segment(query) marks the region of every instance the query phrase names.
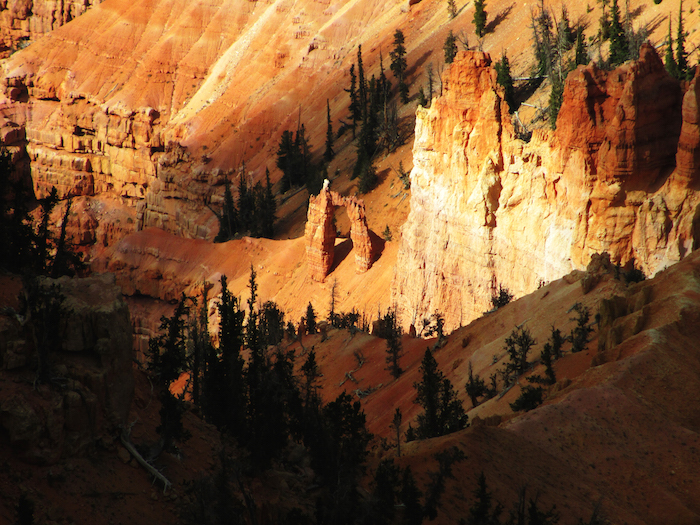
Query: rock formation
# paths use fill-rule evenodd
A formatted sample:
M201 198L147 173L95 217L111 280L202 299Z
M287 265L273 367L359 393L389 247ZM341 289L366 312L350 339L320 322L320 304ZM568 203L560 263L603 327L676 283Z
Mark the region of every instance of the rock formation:
M22 47L23 44L36 39L44 34L61 26L81 15L97 2L90 0L76 0L64 2L57 2L53 0L11 0L0 3L0 57L5 58L12 52Z
M686 188L696 176L691 160L680 154L684 183L673 173L679 136L687 151L694 151L692 141L697 129L692 94L687 94L681 122L681 86L667 75L660 59L651 46L644 45L639 60L607 73L593 65L576 69L568 78L555 134L537 130L529 143L517 138L487 53L461 52L449 70L445 71L444 94L428 109L418 109L411 176L411 211L403 228L392 292L404 326L438 311L444 314L448 329L466 323L490 309L490 296L503 284L518 296L534 290L539 284L585 267L593 253L610 252L613 263L627 265L635 261L648 276L682 258L693 246L695 214L700 195Z
M52 463L63 457L79 453L98 439L111 436L118 426L126 422L134 388L132 365L132 331L128 309L112 274L104 274L82 279L43 280L42 287L56 283L65 299L62 308L64 313L58 333L53 336L59 339L59 351L49 356L53 367L52 376L61 388L42 386L33 390L31 380L26 381L27 388L10 388L5 390L0 406L0 423L11 443L25 460L38 463ZM29 323L23 325L18 318L4 314L0 316L0 355L3 370L11 370L15 377L30 377L35 351Z
M336 233L333 221L334 212L336 207L344 207L347 211L351 226L350 234L355 256L356 269L358 273L364 273L371 267L373 260L373 251L365 214L364 202L354 197L342 197L337 193L329 190L324 186L317 196L310 196L305 232L307 260L310 277L317 281L323 281L330 271L334 258Z

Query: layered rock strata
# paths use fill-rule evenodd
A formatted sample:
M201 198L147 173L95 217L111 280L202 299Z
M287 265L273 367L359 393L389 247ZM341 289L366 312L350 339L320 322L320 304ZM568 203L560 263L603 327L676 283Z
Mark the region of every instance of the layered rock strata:
M660 59L651 46L644 45L638 62L626 64L614 71L603 71L593 65L576 69L567 80L556 132L536 131L528 143L517 138L488 54L462 51L445 75L443 96L435 100L429 109L418 108L411 185L411 210L404 227L391 294L405 326L438 311L444 314L448 328L464 324L491 308L490 297L503 284L518 296L532 291L540 284L560 277L575 269L584 269L593 253L609 252L614 263L628 266L634 261L649 275L680 259L694 247L696 209L700 198L691 186L699 178L693 155L678 153L679 168L675 169L679 138L687 151L696 151L697 114L691 89L681 110L682 95L679 84L667 75Z
M333 218L336 207L345 207L351 224L350 236L352 241L357 273L364 273L371 267L373 260L373 250L366 219L364 202L354 197L344 197L324 187L317 196L310 196L305 233L308 270L311 278L317 281L323 281L332 268L334 257L336 234Z

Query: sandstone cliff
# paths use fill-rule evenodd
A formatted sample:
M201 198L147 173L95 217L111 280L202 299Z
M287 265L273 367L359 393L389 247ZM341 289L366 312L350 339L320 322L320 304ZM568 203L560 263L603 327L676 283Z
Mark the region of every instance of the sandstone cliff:
M593 66L579 67L568 78L556 133L536 131L529 143L516 138L488 54L462 51L445 75L445 94L417 113L414 165L411 175L411 212L403 228L392 292L405 326L438 310L444 314L449 328L466 323L490 309L490 296L502 284L519 296L587 264L593 253L608 251L614 262L625 266L635 260L648 276L680 259L694 247L696 211L700 196L693 188L697 181L697 118L695 81L686 95L681 115L681 86L667 75L660 59L651 46L644 45L638 62L628 63L609 73Z

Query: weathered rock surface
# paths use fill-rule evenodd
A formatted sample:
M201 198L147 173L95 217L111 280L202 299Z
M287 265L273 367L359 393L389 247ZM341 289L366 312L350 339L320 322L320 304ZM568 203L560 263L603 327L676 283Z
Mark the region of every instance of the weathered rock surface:
M354 197L342 197L336 192L323 188L318 195L310 197L305 232L308 269L310 277L317 281L323 281L333 266L336 235L335 227L333 223L334 211L336 207L346 207L351 226L350 232L355 258L357 273L364 273L371 267L373 260L373 250L366 219L364 202Z
M681 126L681 94L679 84L667 75L661 61L651 46L643 46L638 63L628 63L609 73L592 66L575 70L567 81L556 133L536 132L528 144L516 138L488 54L462 51L445 75L444 95L434 101L430 109L418 109L411 186L411 212L403 228L392 294L405 327L437 310L443 313L449 328L468 322L490 308L490 296L502 284L518 296L530 292L540 284L586 266L592 254L608 251L614 264L626 265L636 260L646 274L652 274L683 257L694 246L695 216L700 195L687 187L695 172L685 171L684 182L673 174ZM692 95L687 94L683 122L688 145L692 140Z
M32 41L46 33L63 25L78 17L101 0L74 0L65 2L52 0L5 0L0 3L0 56L4 58L22 46L22 42Z
M0 422L12 446L28 461L39 463L52 463L63 457L81 453L99 439L114 433L117 426L125 423L133 394L134 382L132 367L132 331L128 309L112 274L104 274L82 279L44 280L42 286L56 283L65 299L62 305L63 315L58 333L53 336L59 339L59 351L49 355L52 372L52 384L31 388L32 381L26 381L27 388L12 387L5 390L0 405ZM0 319L0 355L4 369L29 377L35 367L35 352L32 334L32 321L22 326L21 319L4 314Z

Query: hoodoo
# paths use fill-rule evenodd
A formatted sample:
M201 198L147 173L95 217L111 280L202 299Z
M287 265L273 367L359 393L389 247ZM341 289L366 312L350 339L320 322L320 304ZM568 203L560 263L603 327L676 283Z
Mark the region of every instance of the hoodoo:
M343 197L336 192L330 191L324 186L319 195L310 197L305 234L308 265L311 278L317 281L323 281L328 274L333 264L336 233L333 223L333 214L336 207L345 207L351 224L350 234L355 255L356 269L358 273L364 273L371 267L373 259L373 251L366 219L364 202L354 197Z

